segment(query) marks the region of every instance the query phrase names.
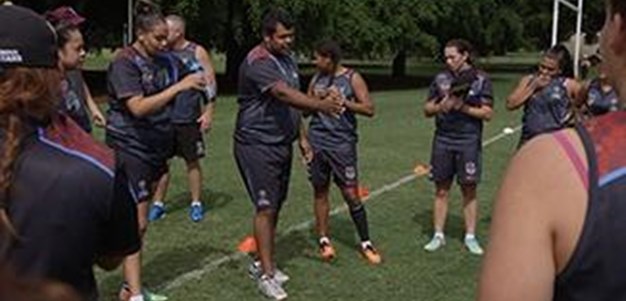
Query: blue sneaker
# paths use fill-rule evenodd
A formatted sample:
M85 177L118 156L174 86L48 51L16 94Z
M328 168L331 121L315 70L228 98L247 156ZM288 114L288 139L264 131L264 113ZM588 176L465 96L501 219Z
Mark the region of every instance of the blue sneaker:
M199 222L203 219L204 215L204 209L202 205L203 204L195 204L190 207L189 215L190 219L194 222Z
M151 223L152 222L156 221L164 217L166 212L163 206L152 204L149 212L148 219Z

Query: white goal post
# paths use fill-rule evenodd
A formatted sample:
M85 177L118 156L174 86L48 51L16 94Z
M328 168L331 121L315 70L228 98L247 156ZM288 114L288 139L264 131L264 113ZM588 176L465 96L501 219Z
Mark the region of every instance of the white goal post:
M583 4L584 0L554 0L553 22L552 41L552 47L558 43L559 21L560 12L561 4L567 8L571 9L577 13L576 30L575 42L574 55L574 72L576 77L580 76L579 75L579 70L581 51L582 28L583 16ZM574 1L578 3L575 4L569 1Z

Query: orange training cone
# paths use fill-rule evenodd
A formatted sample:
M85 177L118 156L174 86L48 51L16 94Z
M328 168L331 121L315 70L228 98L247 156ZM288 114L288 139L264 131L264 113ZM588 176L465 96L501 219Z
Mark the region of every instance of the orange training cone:
M369 196L370 192L368 188L365 186L359 186L357 192L360 199L363 199Z
M430 173L431 168L429 165L421 163L418 163L415 167L413 171L414 171L415 175L419 177L424 176Z
M239 251L245 253L256 253L257 251L257 246L255 238L252 236L247 236L239 243L238 248Z

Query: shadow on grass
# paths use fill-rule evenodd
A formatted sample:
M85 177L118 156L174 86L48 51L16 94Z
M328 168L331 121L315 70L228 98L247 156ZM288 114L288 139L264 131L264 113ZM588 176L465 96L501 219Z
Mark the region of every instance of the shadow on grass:
M204 206L206 212L208 212L222 208L226 206L233 200L233 196L229 194L205 188L202 192L202 197ZM190 205L190 196L188 191L177 194L172 197L168 197L166 201L166 209L168 213L171 213L183 210L187 210Z
M448 239L458 239L462 241L464 237L465 232L465 228L464 219L461 217L462 213L457 214L449 211L446 222L446 226L444 230ZM432 208L427 210L421 210L416 213L413 217L413 222L416 223L421 230L422 235L428 238L423 242L427 244L427 239L429 239L433 234L434 229L432 224L433 218L433 212Z
M204 259L208 257L215 258L230 254L228 251L215 248L203 243L179 247L171 248L159 254L148 262L144 262L142 272L143 282L146 288L150 289L155 286L171 281L181 275L193 270L200 268L205 263ZM117 271L109 273L101 280L99 284L101 295L101 300L116 300L122 283L122 272L119 268Z

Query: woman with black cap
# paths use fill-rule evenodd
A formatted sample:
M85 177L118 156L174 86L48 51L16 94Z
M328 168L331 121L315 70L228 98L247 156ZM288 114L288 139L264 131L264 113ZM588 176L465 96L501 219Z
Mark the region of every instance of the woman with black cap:
M112 269L119 265L126 254L133 253L140 248L135 209L125 173L116 167L117 163L111 150L98 143L57 110L62 76L57 65L58 57L55 33L44 19L30 10L10 5L1 5L0 10L0 106L0 264L8 266L21 276L59 281L75 288L85 300L97 300L97 290L92 268L95 263L106 269Z

